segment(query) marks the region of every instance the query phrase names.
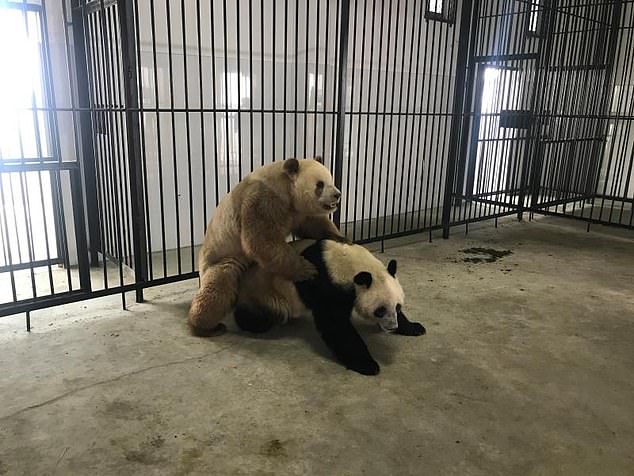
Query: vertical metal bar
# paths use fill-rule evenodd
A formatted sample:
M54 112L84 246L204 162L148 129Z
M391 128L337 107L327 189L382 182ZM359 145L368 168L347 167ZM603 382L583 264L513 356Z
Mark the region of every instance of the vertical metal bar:
M434 201L435 195L434 190L437 184L438 162L439 155L438 146L438 134L439 126L435 127L438 121L436 111L438 96L438 88L435 88L433 96L432 117L432 137L436 137L435 144L436 146L434 156L432 187L431 194L429 224L429 242L432 242L432 229L435 224L433 220L435 202ZM436 47L435 50L437 54L436 59L436 64L435 77L438 78L439 74L439 65L442 57L446 57L446 54L443 55L440 47ZM436 38L436 27L437 23L434 23L433 32L433 37Z
M286 154L287 146L287 131L286 127L287 121L287 85L288 79L287 75L288 59L288 0L284 0L284 74L283 72L284 78L283 83L284 87L283 100L283 152L282 159L284 160L288 158Z
M612 77L615 70L615 59L620 57L622 43L623 43L619 27L621 18L622 0L613 0L612 24L611 25L609 45L607 50L609 55L608 68L605 72L605 83L601 103L599 110L602 114L608 115L610 111L612 97L612 93L616 79ZM605 119L598 124L596 135L605 137L602 147L597 147L597 154L600 154L597 161L597 165L593 173L595 173L594 186L592 192L595 196L598 191L601 172L602 167L607 148L607 137L610 120ZM594 196L591 203L590 216L592 220L595 202ZM628 45L625 51L632 51L630 47L632 35L628 35ZM613 142L608 162L612 162L612 155L614 148L614 140ZM624 88L622 88L619 100L616 104L621 104L622 97ZM629 67L623 67L622 76L630 69ZM630 20L634 11L630 4ZM608 180L609 166L606 175L606 185ZM615 133L617 129L617 124L615 121ZM601 209L603 208L604 199L602 200ZM623 83L623 76L620 83Z
M254 171L254 145L255 139L253 119L254 110L253 93L254 74L253 65L253 9L252 0L249 0L249 74L249 81L250 93L249 100L250 110L249 114L250 128L250 171Z
M351 170L352 154L352 134L354 127L355 114L351 114L349 117L348 138L348 156L347 160L348 164L346 176L346 189L341 201L340 208L347 208L351 201L353 205L353 209L356 209L356 203L354 203L356 196L351 199L350 194L350 182L352 174ZM357 23L358 6L359 0L355 0L354 12L353 15L352 46L352 61L351 84L351 95L350 112L354 113L355 81L356 57ZM346 220L344 235L347 235L349 220ZM354 239L354 230L353 232L353 241ZM357 177L359 172L357 171Z
M416 135L417 141L417 152L416 156L415 177L413 197L416 202L418 185L420 182L420 190L418 196L417 205L412 212L410 228L414 228L415 215L417 218L416 228L420 229L420 217L422 208L427 205L423 201L423 197L424 183L423 179L425 171L425 165L427 150L426 144L428 135L427 131L428 113L428 103L425 109L423 108L425 93L424 85L421 89L418 115L419 119ZM426 81L425 77L427 72L428 58L428 52L429 48L423 48L424 51L421 69L421 84L431 83L431 81ZM425 21L425 45L429 43L429 33L430 31L429 22ZM421 146L421 136L424 136L422 140L423 146ZM420 178L418 168L420 163ZM423 120L425 126L423 129Z
M527 189L530 194L530 203L529 207L532 213L537 210L539 203L539 197L542 167L543 167L544 146L541 142L544 133L544 129L543 125L546 120L545 111L551 91L546 89L547 81L549 77L550 69L550 60L556 39L555 36L557 17L557 0L550 0L544 11L547 12L547 25L546 42L542 55L539 56L537 68L542 77L536 79L536 88L540 91L539 99L533 109L538 115L538 120L535 121L530 131L531 141L530 149L531 153L527 159L530 160L530 171L528 174ZM520 197L520 200L525 201L525 197ZM549 116L555 113L551 110Z
M8 219L6 212L6 210L10 209L5 198L3 179L2 173L0 173L0 198L2 206L0 210L0 215L2 219L2 232L4 235L3 242L6 248L6 259L9 270L11 286L11 290L13 302L18 301L17 296L16 285L11 247Z
M143 87L143 78L139 75L140 86L141 90L139 94L140 108L140 137L142 149L143 180L142 185L144 196L144 207L147 244L148 266L148 280L153 280L153 268L151 230L149 199L149 190L147 166L147 146L145 128L144 96L142 91ZM139 24L139 19L138 2L134 2L134 16L135 30L137 31L136 52L138 70L142 72L141 37L141 32ZM203 150L204 152L204 129L201 123L202 132ZM206 195L205 186L202 193ZM204 161L203 163L203 172L204 170Z
M431 127L433 127L433 116L431 112L431 94L432 88L428 86L424 110L425 112L423 149L423 162L421 174L425 176L425 162L426 164L426 177L424 191L423 190L423 177L421 177L421 194L419 200L420 204L418 208L416 229L426 228L427 216L427 211L433 212L429 206L429 198L430 182L432 188L434 185L431 181L431 167L432 163L431 156L432 153L430 145L433 139L431 136L429 123L430 117L432 122ZM432 48L429 55L429 68L427 68L427 53L425 56L425 73L427 71L428 81L431 85L432 79L434 52ZM430 30L431 32L431 43L433 43L436 29L436 22L432 22L432 27L428 24L426 30L426 44L430 43ZM421 212L424 212L423 219L423 223L421 226Z
M241 105L242 97L241 85L242 81L241 74L241 68L240 61L241 63L240 52L241 47L240 40L240 4L239 0L236 4L236 65L238 97L237 112L238 138L238 151L237 155L238 165L238 181L242 180L242 118Z
M260 0L260 28L261 64L261 115L261 165L263 166L265 162L265 112L264 114L265 106L265 77L264 73L265 53L264 28L264 0Z
M445 32L445 48L450 39L449 31L451 31L451 46L450 53L444 56L450 60L443 63L443 78L454 78L454 66L456 35L458 29L454 26L453 28L446 27ZM442 148L441 155L442 159L446 161L448 145L449 130L451 126L449 113L452 99L450 92L450 87L448 87L445 96L446 101L442 110L442 120L444 124L442 135ZM439 178L439 183L437 201L438 205L436 213L436 224L442 224L442 216L438 217L441 211L444 191L439 184L445 183L446 178L444 175L447 169L441 168L441 174ZM446 72L446 67L448 62L449 64L449 72L447 76ZM408 192L409 190L409 179L408 181Z
M204 101L203 68L202 54L201 13L201 9L200 0L196 0L196 14L197 36L198 61L199 97L201 129L200 138L201 136L201 164L203 204L203 221L202 225L203 235L206 230L208 220L207 197L206 144ZM253 137L252 132L253 127L251 121L251 138ZM252 67L249 74L252 78ZM253 155L251 152L251 161ZM192 265L195 266L194 260ZM250 97L252 98L252 93Z
M226 194L231 190L231 162L229 146L229 111L228 78L229 74L228 67L228 42L227 1L223 0L223 25L224 47L224 62L225 110L225 140L226 176Z
M308 64L310 21L310 0L306 0L306 19L305 42L305 65L304 88L304 105L303 141L303 157L307 157L307 138L308 124L307 120L308 108Z
M368 90L366 112L366 129L364 151L364 165L363 169L364 177L362 191L362 201L360 239L364 238L363 234L365 218L365 206L366 188L368 180L367 174L368 168L368 152L370 129L370 114L372 91L372 70L374 55L375 33L376 6L377 0L372 0L372 9L370 39L369 68ZM374 178L374 166L370 171L370 181L372 182ZM362 109L361 100L360 102L360 109ZM368 218L371 219L371 211ZM375 122L375 133L376 131L376 120ZM370 209L372 203L370 198ZM364 29L365 27L365 19L364 21ZM377 96L378 98L378 89Z
M393 156L395 161L394 177L393 181L392 200L390 212L391 215L390 230L391 235L394 231L395 216L394 216L397 192L397 185L399 162L399 147L401 142L400 138L403 100L403 84L405 76L405 58L407 35L408 1L405 0L405 5L403 23L403 38L401 56L401 75L399 89L399 101L398 108L396 112L396 117L397 125L395 141L395 152ZM388 154L392 157L391 148L388 145ZM391 131L392 129L392 124L390 124L390 142L392 137ZM398 27L396 33L396 41L398 45ZM415 22L412 20L412 33ZM401 170L401 178L404 174L404 170ZM387 211L387 194L386 197L386 206L385 210ZM414 42L410 38L410 43ZM411 66L411 56L410 58L410 68ZM407 109L405 116L407 119Z
M272 27L271 31L272 51L271 59L272 67L272 82L271 80L272 88L272 133L272 161L275 161L276 157L276 136L275 131L276 109L276 101L275 97L276 87L276 78L275 76L276 64L276 12L277 0L273 0L272 11Z
M18 176L20 180L21 201L23 206L23 212L27 238L27 249L29 262L32 263L35 261L35 255L33 239L33 230L31 217L32 215L29 196L27 174L30 172L18 172ZM33 297L37 297L37 289L33 264L29 267ZM10 173L8 175L10 184L14 213L14 221L17 216L12 182ZM52 273L49 274L51 294L55 293L54 292ZM48 235L45 237L47 251L48 249ZM47 256L47 261L50 261L50 256ZM16 231L19 229L16 222ZM50 268L50 263L48 267Z
M115 167L117 174L116 194L120 197L121 205L117 210L119 214L118 220L122 244L121 249L120 271L121 285L124 285L123 274L123 265L134 266L129 260L133 254L130 233L130 198L128 193L129 187L125 170L127 154L124 148L124 130L126 123L118 110L115 116L115 125L117 132L116 141L117 153L117 162ZM109 38L111 57L111 66L113 85L113 107L119 109L125 106L122 90L124 86L122 66L118 52L124 50L119 41L119 30L117 23L118 19L117 8L110 8L111 18L109 22Z
M168 64L169 85L170 95L170 104L172 157L173 187L173 195L175 210L175 224L176 246L177 268L177 273L182 274L181 240L180 235L181 228L180 223L179 189L178 182L178 166L176 142L175 105L173 55L172 36L171 13L171 6L169 0L166 0L165 5L166 10L167 32ZM227 180L229 180L229 174L227 174ZM227 160L227 168L229 165Z
M214 169L215 201L215 205L218 205L219 201L219 179L218 156L217 109L217 89L216 85L217 81L216 68L216 62L215 58L216 54L215 45L215 30L216 32L214 12L213 6L214 2L210 2L210 34L211 50L212 82L212 96L213 118L214 150Z
M377 141L378 135L379 111L381 76L381 62L383 51L383 35L385 15L385 8L383 2L379 2L381 10L381 16L379 30L379 37L378 42L379 46L377 76L377 90L374 111L375 125L373 145L372 156L372 172L370 184L370 196L368 232L369 236L372 234L372 219L374 188L374 177L376 168ZM375 235L378 233L378 214L377 212L376 229ZM379 159L379 168L381 168L382 160ZM368 99L368 110L370 107L370 103ZM384 89L384 98L386 91L386 86ZM379 181L381 177L381 173L379 173ZM386 70L386 79L387 77L387 68Z
M319 70L319 53L320 11L320 0L317 0L316 10L317 14L316 29L315 56L315 77L314 92L315 96L314 107L314 112L313 116L314 120L313 147L313 157L318 155L316 148L317 140L317 126L318 118L317 114L318 98Z
M338 59L338 75L337 80L338 86L337 109L336 150L334 160L334 181L337 188L341 189L343 161L344 129L346 101L347 81L348 32L349 26L350 0L342 0L341 9L341 17L339 27L339 33L340 43ZM341 216L341 210L339 207L334 215L334 222L339 228Z
M135 280L136 284L144 283L147 279L147 261L145 217L143 212L144 208L144 198L142 183L141 145L139 132L138 101L139 95L137 79L136 48L137 38L135 32L133 4L131 0L119 0L125 2L120 6L119 15L121 27L122 61L123 65L125 94L127 134L128 173L130 178L130 188L132 213L134 264ZM136 291L136 302L143 302L143 288L138 287Z
M124 275L123 271L124 253L123 235L127 232L127 223L123 223L121 218L124 199L122 182L120 173L121 169L121 161L125 162L125 154L123 150L123 130L124 126L119 119L121 106L119 101L120 85L119 71L117 71L118 57L115 64L116 51L118 51L118 43L112 30L117 30L118 24L113 12L118 7L113 5L106 8L103 0L101 0L101 15L102 33L101 42L105 61L106 73L107 106L111 112L111 117L109 134L111 155L107 157L110 175L110 188L112 204L112 217L114 241L116 250L115 256L118 266L120 287L124 286ZM127 306L125 292L121 292L122 307L125 311Z
M359 169L361 145L362 105L363 93L365 84L364 81L365 57L366 31L367 15L368 9L367 4L363 11L363 24L361 38L361 73L360 78L358 116L355 161L357 168L354 191L353 224L352 241L356 240L357 214L357 204L359 201L358 190L359 192L359 177L363 176L363 189L367 178L367 172L366 168ZM362 215L365 205L365 193L360 197L361 201ZM349 150L353 150L351 142ZM365 155L365 160L367 165L367 155ZM355 7L355 18L356 16L356 5ZM370 94L370 90L368 90L368 97ZM371 37L369 41L374 41Z
M335 11L336 12L335 19L335 30L336 30L334 43L335 53L338 61L338 54L340 46L340 28L339 26L341 22L340 7L340 0L337 0ZM336 146L336 111L334 116L331 129L330 158L331 156L330 169L334 175L334 173ZM332 95L332 110L335 111L337 107L336 102L338 95L338 64L335 62L334 69L333 94Z
M463 2L461 15L459 40L456 64L457 64L452 113L450 145L448 151L442 218L443 238L447 239L449 235L453 192L456 169L458 146L461 133L468 133L461 130L462 115L466 112L463 108L465 96L472 95L471 91L465 92L465 86L467 63L467 57L470 46L474 40L475 28L477 24L477 18L473 18L475 24L471 25L472 11L476 16L479 9L479 0L475 0L471 2Z
M43 67L44 82L44 95L47 99L47 107L51 109L49 113L50 123L50 128L48 128L48 135L50 144L54 151L52 155L56 156L58 161L62 162L61 151L61 147L59 141L59 130L56 107L56 98L54 84L51 78L51 67L49 49L49 34L46 9L46 0L41 0L41 14L35 18L39 24L39 29L42 36L42 46L39 51L40 55L40 60ZM63 198L61 194L55 195L56 191L52 186L51 191L54 200L59 200L59 208L53 212L53 222L57 235L57 252L65 258L66 270L69 287L72 290L72 285L70 269L68 261L68 246L65 223L62 211L63 209ZM49 260L49 277L51 283L52 281L52 273ZM48 256L50 256L48 240L46 245ZM54 174L49 171L48 175L49 181ZM43 209L43 216L46 224L46 214ZM38 173L38 177L41 182L41 173ZM51 286L51 292L53 292L53 286ZM49 235L46 231L45 235Z
M323 90L322 96L323 102L323 110L322 115L323 119L322 144L321 154L325 163L326 159L326 140L327 96L328 70L328 55L329 35L330 13L330 0L326 0L326 16L325 21L326 25L325 32L325 49Z
M85 31L87 31L87 26L84 22L83 8L75 7L72 11L73 45L77 83L77 100L79 108L79 120L81 163L84 179L84 184L86 191L86 207L89 212L86 216L88 223L88 237L90 244L90 261L93 266L99 266L99 256L97 252L101 246L101 236L99 232L99 218L97 212L99 208L97 196L97 175L95 163L95 151L93 147L93 130L92 125L89 78L88 71Z
M162 147L161 116L159 110L160 106L159 89L157 51L156 33L155 10L154 0L149 0L150 4L150 16L152 43L153 66L154 88L154 100L156 111L156 130L157 152L159 191L159 196L161 231L161 252L163 272L163 277L167 276L166 234L165 219L165 205L163 173Z
M387 31L386 62L386 68L384 82L384 88L383 103L381 112L382 122L382 127L381 140L379 150L379 180L383 179L383 166L385 161L383 159L383 152L385 140L385 130L388 89L389 71L389 62L391 46L392 9L391 2L386 4L388 8ZM379 231L381 200L381 188L379 186L377 196L377 209L376 207L377 218L375 230L375 234L379 236ZM396 51L394 51L394 56L396 55Z
M298 97L299 89L298 76L299 64L298 60L299 40L298 32L299 26L299 0L295 0L295 73L294 88L295 92L294 111L294 128L293 132L294 138L294 157L298 157L297 138L298 134L297 123L297 117L299 108L298 103ZM285 159L288 157L284 157Z
M412 166L411 161L414 139L413 134L415 118L415 105L418 88L418 83L417 78L420 55L419 53L420 47L416 48L417 53L414 67L413 60L413 53L416 45L415 41L416 31L418 31L418 45L420 45L421 32L422 26L422 19L424 15L424 6L422 3L417 17L416 12L416 3L414 7L412 22L412 30L409 44L410 50L409 55L408 84L406 100L405 119L405 125L403 139L403 169L401 176L399 195L399 203L397 217L397 231L400 231L400 222L403 211L402 207L405 205L405 213L404 220L405 228L407 228L407 205L406 201L409 197L409 187L411 176L411 170ZM405 163L407 154L407 140L410 115L410 106L411 104L412 125L409 144L409 158L406 168ZM405 200L403 199L405 171L407 167L407 179L405 196ZM410 97L412 81L414 84L414 96L410 102ZM418 17L418 25L415 24ZM415 78L412 80L412 73Z
M71 196L73 212L73 217L77 250L78 266L79 272L80 290L86 293L91 292L90 264L86 234L86 227L84 218L84 214L81 177L78 169L70 169ZM58 175L58 183L61 182Z
M187 51L187 30L186 19L185 0L181 0L181 24L183 56L183 73L185 120L185 133L186 143L187 165L188 193L189 215L190 248L191 272L195 271L194 229L193 194L192 159L191 148L191 134L189 104L189 91ZM239 81L239 73L238 75L238 83Z
M99 223L100 238L99 242L103 265L103 272L104 288L108 289L107 258L106 252L108 241L107 228L108 224L106 215L108 206L106 199L103 160L105 152L105 143L98 137L104 132L100 129L105 128L105 112L95 110L105 103L103 88L99 79L102 74L101 57L98 39L97 18L100 12L97 11L83 23L90 41L90 47L84 50L89 54L88 85L90 91L89 100L89 107L96 112L91 118L98 129L99 134L93 132L93 151L97 150L97 155L94 155L98 198L97 207L97 212ZM82 6L82 16L86 17Z
M37 171L38 181L44 233L45 247L50 293L54 295L54 282L52 270L50 262L51 256L49 242L48 224L46 210L43 186L42 185L41 171ZM31 262L34 260L33 243L31 220L30 201L24 195L24 186L28 186L28 180L25 180L25 184L20 186L22 193L22 203L24 208L28 255ZM36 154L39 161L43 163L43 148L41 142L41 133L35 91L31 91L31 105L33 118L36 147ZM29 266L31 276L33 297L35 298L37 294L36 284L33 266ZM29 29L29 23L26 10L22 11L25 30L27 37L31 36ZM12 201L15 209L15 200L14 196L12 174L8 174L9 181L11 192ZM41 51L40 59L44 71L47 71L45 58L46 56L45 52ZM15 212L14 217L16 232L18 236L17 214ZM63 239L66 229L61 230L58 228L60 235L59 239ZM44 36L46 32L42 27L42 46L45 46ZM22 183L22 172L17 175ZM20 253L20 245L18 242L18 253ZM42 78L46 84L47 78ZM57 159L61 161L61 157L58 155ZM22 150L22 159L24 159L24 154ZM49 177L52 172L48 172ZM55 196L51 193L51 197Z
M103 241L102 255L104 264L103 268L104 288L108 287L108 278L107 260L114 245L113 228L112 198L108 188L114 180L108 178L107 157L112 153L108 149L108 140L111 136L111 123L110 116L112 109L106 108L109 102L105 84L107 72L103 37L105 33L103 26L103 12L100 8L92 13L93 31L92 37L95 54L95 81L98 88L97 107L102 108L102 113L100 117L102 130L100 132L102 136L99 141L100 150L99 157L100 190L103 213L102 221Z
M397 0L395 24L394 43L394 52L393 57L391 91L389 119L388 140L386 156L388 157L392 156L392 130L394 113L396 73L398 43L399 35L399 21L401 0ZM384 201L383 213L384 217L382 231L382 235L384 238L386 234L388 199L388 194L390 178L390 164L387 164L386 171L386 191ZM391 24L391 9L390 11L390 26ZM404 1L407 8L407 0ZM386 76L386 85L387 83L387 74ZM383 153L383 148L381 148L381 152Z

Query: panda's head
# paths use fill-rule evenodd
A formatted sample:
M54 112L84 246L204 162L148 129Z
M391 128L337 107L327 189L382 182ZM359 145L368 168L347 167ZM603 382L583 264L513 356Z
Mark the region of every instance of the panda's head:
M396 276L397 264L396 260L391 260L386 268L380 272L360 271L353 277L356 290L355 310L361 317L376 321L384 331L395 330L398 326L397 316L404 304L404 292Z
M284 171L291 178L292 184L293 205L297 211L305 215L327 215L335 211L341 198L341 192L335 187L333 178L329 170L323 165L320 157L300 160L294 159L288 159L284 161Z

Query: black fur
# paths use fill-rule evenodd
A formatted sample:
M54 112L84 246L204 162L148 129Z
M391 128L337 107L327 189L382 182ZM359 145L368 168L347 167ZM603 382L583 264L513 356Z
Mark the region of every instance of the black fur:
M273 315L265 309L252 310L238 307L234 312L235 322L241 330L254 333L264 333L270 330L275 324L281 320L281 318Z
M319 273L317 277L308 281L295 283L298 292L305 305L312 311L316 326L326 344L345 367L365 375L377 375L380 370L378 363L371 356L365 343L351 322L351 316L356 296L354 286L344 287L336 285L330 279L323 257L324 241L319 241L304 250L302 255L317 267Z
M404 313L398 311L397 317L398 327L396 331L393 331L397 334L407 336L418 336L423 335L427 332L425 328L422 324L416 322L412 322L408 320Z

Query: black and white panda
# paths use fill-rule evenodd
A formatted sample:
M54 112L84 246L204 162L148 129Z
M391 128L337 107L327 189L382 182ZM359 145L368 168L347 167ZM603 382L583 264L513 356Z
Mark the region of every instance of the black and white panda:
M283 323L292 318L312 315L317 328L325 342L342 364L348 368L366 375L377 375L381 369L371 355L365 343L352 324L351 319L353 315L376 321L383 330L403 335L416 336L424 334L426 330L421 324L410 322L403 312L404 292L396 276L397 262L393 259L386 267L363 246L327 240L302 240L291 243L297 252L317 267L319 273L315 279L294 283L269 274L256 266L249 269L242 280L236 309L234 315L240 329L252 332L265 332L277 323Z

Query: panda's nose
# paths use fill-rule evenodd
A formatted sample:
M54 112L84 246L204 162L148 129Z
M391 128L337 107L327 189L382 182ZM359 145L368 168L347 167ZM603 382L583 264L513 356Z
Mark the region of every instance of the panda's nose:
M339 200L341 196L341 192L337 191L333 194L334 199L338 201Z

